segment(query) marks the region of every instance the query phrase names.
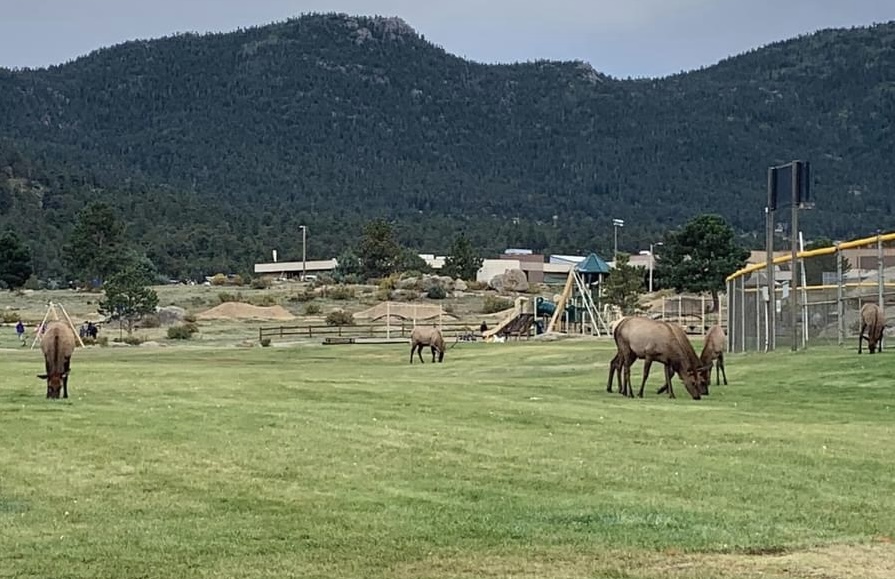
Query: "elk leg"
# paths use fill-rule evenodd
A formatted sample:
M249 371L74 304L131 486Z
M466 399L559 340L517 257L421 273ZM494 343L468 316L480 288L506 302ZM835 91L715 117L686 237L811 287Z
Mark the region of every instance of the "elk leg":
M661 393L667 391L669 394L669 398L676 398L673 390L672 383L674 374L674 370L669 363L669 365L666 365L664 374L665 380L665 385L656 393Z
M860 328L858 342L859 340L859 346L858 353L861 354L862 352L862 346L863 336L866 326L862 323Z
M623 386L625 394L630 398L633 398L633 389L631 386L630 371L632 363L625 361L624 364L624 384Z
M646 382L648 378L649 372L651 366L652 360L648 358L644 358L644 368L642 382L641 387L639 391L638 397L643 398L643 394Z
M419 344L418 347L417 352L420 362L420 363L424 363L424 360L422 356L423 344Z
M413 363L414 353L415 353L416 345L414 344L412 344L411 348L410 361L411 365Z
M609 368L609 372L606 392L611 393L612 391L613 378L616 372L617 366L619 361L619 357L618 353L610 360ZM620 382L619 387L619 391L622 392L622 386Z
M664 385L657 391L657 394L661 394L669 390L667 385L673 378L674 370L670 366L666 364L665 369L666 381Z
M728 385L728 382L726 376L726 372L724 364L724 359L723 354L721 354L718 359L718 366L723 375L723 381L724 385Z

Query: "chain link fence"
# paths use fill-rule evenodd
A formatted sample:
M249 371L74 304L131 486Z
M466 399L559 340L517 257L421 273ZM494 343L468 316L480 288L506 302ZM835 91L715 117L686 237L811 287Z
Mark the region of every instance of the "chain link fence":
M806 348L813 344L842 345L854 340L856 347L860 328L860 309L866 303L881 303L889 318L886 306L895 303L895 233L889 233L838 244L828 248L799 252L797 279L793 285L789 255L774 258L775 272L773 294L769 288L766 264L758 264L742 269L727 278L728 325L728 350L732 352L768 351L780 348ZM791 309L794 305L796 309L794 326Z

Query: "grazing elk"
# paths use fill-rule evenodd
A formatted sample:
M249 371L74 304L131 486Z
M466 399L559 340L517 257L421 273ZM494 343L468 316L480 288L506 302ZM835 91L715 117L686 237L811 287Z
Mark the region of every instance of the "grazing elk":
M438 353L438 362L443 362L445 350L445 344L443 336L440 330L435 327L417 327L412 330L411 337L411 349L410 362L412 365L415 350L418 355L421 363L425 363L422 356L422 351L425 346L430 346L432 353L432 362L435 363L436 350Z
M614 336L618 350L616 365L621 365L624 370L623 386L629 397L633 397L630 379L630 366L639 358L644 359L643 379L638 396L642 397L652 362L657 361L666 365L665 386L661 391L667 390L671 398L675 397L671 383L672 373L677 373L684 382L685 387L693 399L699 400L705 387L700 375L700 365L697 357L686 337L682 341L670 324L645 318L631 317L621 321L615 328Z
M858 353L862 354L862 344L864 339L867 339L869 352L872 354L876 352L877 348L882 352L882 340L886 322L885 316L880 306L872 303L863 305L860 312L861 322L859 337L859 348Z
M703 366L707 366L707 370L704 376L705 383L710 383L712 366L714 365L716 372L716 385L720 385L721 375L723 373L723 381L724 385L728 385L724 363L724 354L726 347L726 336L723 329L720 325L714 325L706 334L703 348L700 357Z
M63 398L68 398L67 382L70 371L70 362L75 346L75 335L69 327L61 322L56 321L48 323L41 337L41 348L45 361L45 374L41 374L36 377L47 380L47 398L59 398L61 389Z

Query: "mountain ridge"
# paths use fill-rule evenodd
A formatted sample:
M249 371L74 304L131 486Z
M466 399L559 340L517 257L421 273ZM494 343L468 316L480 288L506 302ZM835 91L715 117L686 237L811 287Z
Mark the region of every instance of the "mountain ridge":
M696 71L655 79L620 80L598 73L584 61L483 64L464 60L430 43L402 20L322 14L226 33L188 34L120 44L51 68L0 73L0 133L9 148L57 173L70 174L104 192L131 225L133 238L155 252L154 259L173 272L207 262L207 255L189 249L177 260L161 241L188 224L156 219L149 203L136 218L129 213L135 195L159 195L165 205L175 198L207 208L195 225L222 245L214 266L242 269L278 246L282 256L299 249L289 232L304 223L321 232L315 252L327 257L352 244L362 221L379 216L394 220L404 241L423 251L445 251L454 232L464 230L490 252L504 245L525 245L545 251L607 250L613 217L627 220L623 244L633 250L699 212L719 212L742 233L760 239L766 167L796 158L811 159L818 210L804 214L809 235L847 236L892 223L886 185L893 177L881 149L891 141L895 71L895 24L818 33L769 45ZM62 212L82 206L91 195L70 186ZM244 248L228 238L252 232ZM66 226L61 220L54 235L64 237ZM40 221L44 207L29 214Z

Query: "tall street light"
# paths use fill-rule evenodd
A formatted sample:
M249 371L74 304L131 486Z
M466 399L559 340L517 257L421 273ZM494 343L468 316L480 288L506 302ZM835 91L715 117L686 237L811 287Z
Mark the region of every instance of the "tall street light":
M299 226L302 232L302 275L301 280L305 282L306 276L306 248L307 228L304 224Z
M654 259L654 247L662 246L665 244L662 242L657 242L655 244L650 242L649 259L649 293L653 293L653 281Z
M620 219L613 219L612 222L614 229L614 248L613 261L617 261L618 249L618 228L624 226L624 220Z

